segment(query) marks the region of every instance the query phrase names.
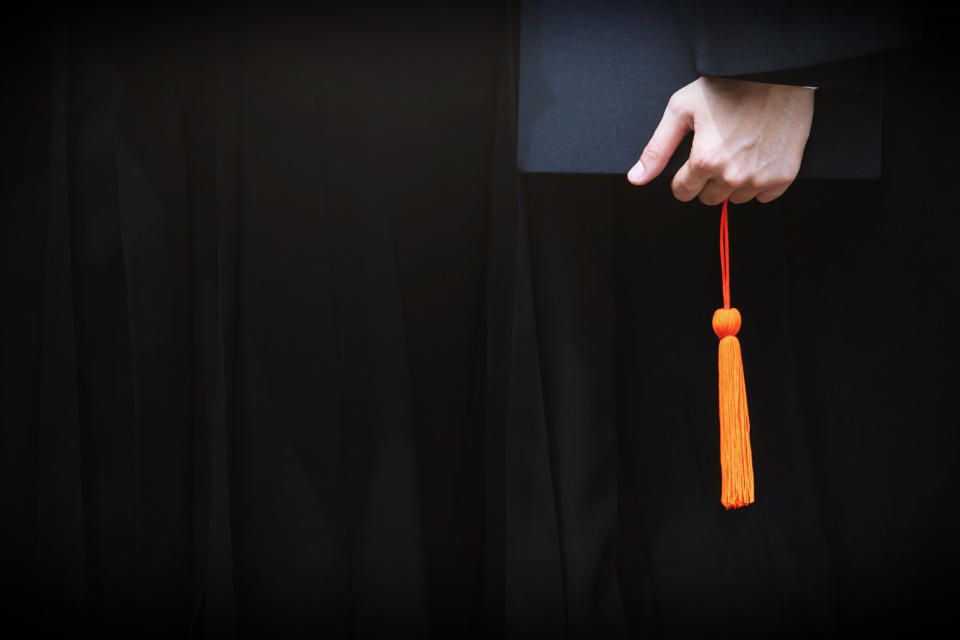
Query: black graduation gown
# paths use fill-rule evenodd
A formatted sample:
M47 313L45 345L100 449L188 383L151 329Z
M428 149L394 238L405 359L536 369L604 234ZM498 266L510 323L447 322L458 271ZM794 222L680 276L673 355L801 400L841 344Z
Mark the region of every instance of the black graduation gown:
M939 130L957 104L939 85L955 46L942 38L888 60L881 181L798 183L771 205L742 207L731 223L734 301L744 312L743 342L754 432L758 503L730 514L720 508L715 418L715 340L708 323L717 299L716 220L706 208L673 202L663 179L640 191L618 176L519 175L516 169L517 7L357 11L273 7L192 12L56 13L11 24L2 191L3 321L2 483L5 620L33 628L179 637L440 637L685 635L711 630L765 633L850 631L868 623L936 622L952 592L934 590L932 579L955 571L956 400L946 385L954 342L946 316L955 264L943 194L916 184L949 185L952 168Z

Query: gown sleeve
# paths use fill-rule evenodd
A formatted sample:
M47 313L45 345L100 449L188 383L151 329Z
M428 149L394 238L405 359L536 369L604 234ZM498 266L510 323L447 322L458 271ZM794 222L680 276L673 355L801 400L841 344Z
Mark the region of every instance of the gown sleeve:
M837 89L858 90L862 88L872 61L883 52L910 44L918 39L922 30L920 15L908 10L901 3L879 2L867 6L841 2L820 2L776 3L748 0L718 3L701 0L684 0L678 4L678 18L685 32L694 64L700 75Z

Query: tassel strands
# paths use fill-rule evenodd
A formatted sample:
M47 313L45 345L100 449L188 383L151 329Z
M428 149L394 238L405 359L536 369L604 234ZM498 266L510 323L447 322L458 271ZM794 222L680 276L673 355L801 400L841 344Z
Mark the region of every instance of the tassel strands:
M728 202L724 201L721 215L720 248L723 295L723 307L715 311L712 321L713 329L720 340L718 358L719 388L719 419L720 425L722 485L721 502L726 509L743 507L754 502L754 481L750 435L750 428L740 343L736 336L741 326L741 315L737 309L730 306L730 284L728 218Z

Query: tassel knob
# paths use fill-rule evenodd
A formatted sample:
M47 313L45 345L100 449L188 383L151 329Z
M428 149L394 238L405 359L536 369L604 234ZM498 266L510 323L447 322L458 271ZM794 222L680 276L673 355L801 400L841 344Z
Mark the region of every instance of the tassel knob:
M729 336L736 336L741 327L741 315L737 308L719 308L714 313L712 321L713 328L718 338L723 338Z

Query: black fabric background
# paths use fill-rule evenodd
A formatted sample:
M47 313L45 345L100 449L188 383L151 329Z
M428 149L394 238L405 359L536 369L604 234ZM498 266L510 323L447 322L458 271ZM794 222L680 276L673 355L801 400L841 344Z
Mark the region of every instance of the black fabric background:
M6 23L0 204L2 347L0 486L3 620L27 634L90 631L129 637L611 637L828 634L930 630L953 617L958 557L955 298L957 265L954 219L956 16L931 21L926 41L885 56L884 177L878 181L799 181L775 203L737 206L731 211L732 299L744 314L743 342L757 480L757 504L731 513L721 507L715 396L716 341L708 322L720 300L716 209L673 201L666 176L641 189L616 176L519 175L516 171L516 9L380 7L367 11L290 8L33 15Z

